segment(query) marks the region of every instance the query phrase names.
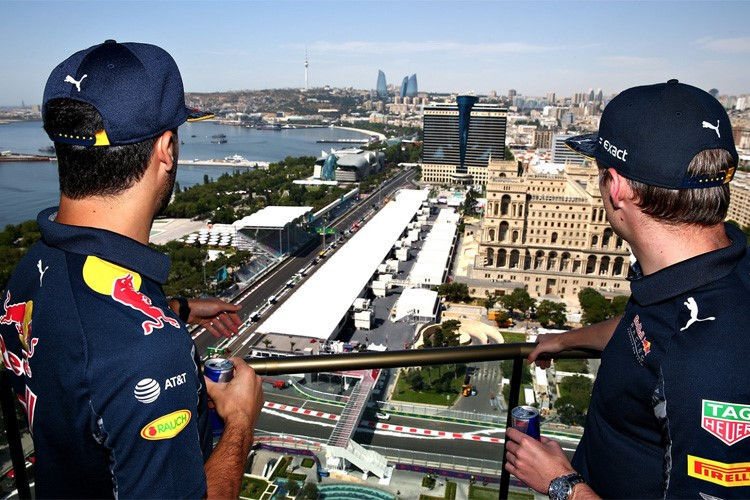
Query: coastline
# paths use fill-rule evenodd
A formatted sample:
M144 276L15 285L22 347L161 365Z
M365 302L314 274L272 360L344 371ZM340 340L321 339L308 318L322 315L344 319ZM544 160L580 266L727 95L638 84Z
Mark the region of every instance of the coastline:
M345 130L353 131L365 134L369 136L377 136L380 141L385 141L387 137L383 134L378 132L365 129L361 129L352 127L337 126L333 126L333 128Z

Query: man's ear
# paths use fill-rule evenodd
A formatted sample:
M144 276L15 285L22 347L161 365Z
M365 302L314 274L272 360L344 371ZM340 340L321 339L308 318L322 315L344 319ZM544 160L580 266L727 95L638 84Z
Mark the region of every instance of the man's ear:
M168 171L171 171L174 167L173 147L174 136L171 130L167 130L158 137L154 147L154 159Z
M610 198L610 201L614 209L621 209L624 201L629 200L632 196L632 191L625 178L618 173L614 168L609 168L608 171L610 175L610 179L608 180L607 187Z

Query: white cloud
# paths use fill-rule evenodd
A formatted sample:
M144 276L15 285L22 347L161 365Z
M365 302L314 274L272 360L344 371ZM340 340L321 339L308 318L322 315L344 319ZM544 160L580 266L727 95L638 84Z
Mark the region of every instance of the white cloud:
M600 64L605 67L628 68L635 68L652 67L663 63L662 59L651 57L632 56L623 55L615 55L611 56L599 57Z
M696 40L696 44L705 50L728 53L750 53L750 37L717 38L711 37L707 37Z
M521 54L546 52L561 49L561 46L549 46L520 42L478 43L470 43L435 41L429 41L409 42L405 41L389 42L353 41L332 42L323 41L319 41L306 45L311 52L323 53L324 52L362 54L389 54L400 55L420 53L434 53L474 55L483 54L507 54L512 53ZM289 47L297 49L304 48L303 44L290 44Z

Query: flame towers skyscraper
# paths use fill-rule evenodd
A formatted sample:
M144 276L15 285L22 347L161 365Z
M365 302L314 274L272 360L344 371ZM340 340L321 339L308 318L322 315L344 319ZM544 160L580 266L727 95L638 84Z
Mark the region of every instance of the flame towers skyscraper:
M382 70L378 70L377 84L376 89L377 94L380 99L388 99L388 93L385 74Z

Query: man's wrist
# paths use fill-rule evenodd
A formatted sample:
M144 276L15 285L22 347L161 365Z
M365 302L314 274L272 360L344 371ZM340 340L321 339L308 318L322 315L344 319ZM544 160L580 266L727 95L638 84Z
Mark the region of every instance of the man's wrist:
M179 318L185 323L187 323L190 316L191 309L187 298L180 296L174 296L170 301L170 307L177 313Z

